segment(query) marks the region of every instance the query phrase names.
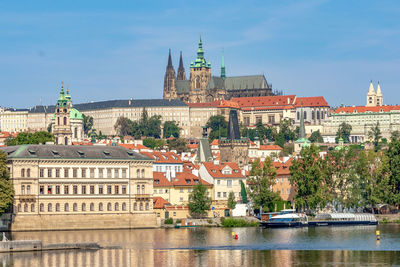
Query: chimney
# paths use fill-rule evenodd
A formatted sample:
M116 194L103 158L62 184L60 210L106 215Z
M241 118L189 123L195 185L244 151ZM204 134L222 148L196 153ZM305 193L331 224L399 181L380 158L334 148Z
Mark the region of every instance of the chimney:
M171 175L170 170L167 170L166 173L166 177L168 181L171 181Z

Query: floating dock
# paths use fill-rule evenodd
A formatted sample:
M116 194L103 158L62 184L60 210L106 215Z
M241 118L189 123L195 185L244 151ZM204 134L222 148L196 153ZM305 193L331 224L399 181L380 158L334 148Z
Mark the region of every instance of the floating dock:
M81 249L101 249L100 245L96 243L69 243L53 244L49 244L43 245L41 240L21 240L19 241L0 241L0 253L18 252L29 251L34 251L57 250Z

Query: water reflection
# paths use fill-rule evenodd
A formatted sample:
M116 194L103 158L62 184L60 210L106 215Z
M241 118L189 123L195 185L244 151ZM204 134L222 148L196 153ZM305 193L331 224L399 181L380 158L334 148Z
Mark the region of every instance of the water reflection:
M84 231L30 232L11 233L14 240L41 239L44 244L55 243L88 242L97 242L105 249L95 250L87 250L49 251L26 253L0 254L0 266L151 266L270 266L288 266L292 265L305 266L338 265L366 265L375 264L376 266L400 264L399 254L396 250L400 250L400 230L398 225L384 225L379 227L382 238L380 242L376 242L375 233L376 227L329 227L293 229L278 229L240 228L234 229L212 228L182 229L150 229L128 230ZM232 230L239 234L239 240L233 240L231 236ZM375 250L391 250L389 251L373 251Z

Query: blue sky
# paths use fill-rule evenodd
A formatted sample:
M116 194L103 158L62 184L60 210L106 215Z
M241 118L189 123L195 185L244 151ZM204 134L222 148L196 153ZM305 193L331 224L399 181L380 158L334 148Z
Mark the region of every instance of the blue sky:
M385 104L400 104L400 18L400 0L367 1L314 0L294 1L142 1L74 1L53 1L0 1L0 106L24 108L40 104L54 104L57 100L61 80L69 85L74 103L112 99L142 98L161 98L168 50L172 48L174 68L178 66L179 51L182 51L187 75L190 62L195 59L198 39L201 32L206 59L211 62L213 75L219 75L221 51L225 51L225 62L228 76L256 74L264 74L275 89L300 96L314 96L323 95L331 106L344 105L364 105L370 79L381 84Z

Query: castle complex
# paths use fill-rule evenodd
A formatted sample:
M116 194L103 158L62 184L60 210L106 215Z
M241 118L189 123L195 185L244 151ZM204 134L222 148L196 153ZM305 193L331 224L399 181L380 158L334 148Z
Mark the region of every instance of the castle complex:
M190 67L190 77L187 81L181 52L177 76L172 63L171 54L171 50L169 51L168 62L164 79L164 99L179 99L188 103L200 103L211 102L215 100L229 100L234 97L243 97L266 96L273 95L272 90L272 86L268 84L264 75L239 76L233 77L226 77L226 71L224 61L224 56L222 56L221 72L219 76L212 76L211 71L211 64L205 59L202 41L200 37L198 46L196 62L191 62Z

